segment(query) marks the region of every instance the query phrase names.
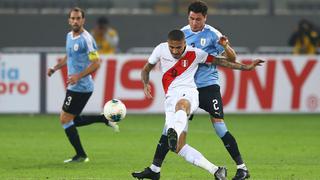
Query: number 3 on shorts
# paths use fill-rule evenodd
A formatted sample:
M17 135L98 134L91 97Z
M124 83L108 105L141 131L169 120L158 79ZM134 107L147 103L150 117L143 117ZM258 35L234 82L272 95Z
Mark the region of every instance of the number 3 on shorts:
M72 98L73 97L69 96L67 98L67 102L66 100L65 105L70 106Z

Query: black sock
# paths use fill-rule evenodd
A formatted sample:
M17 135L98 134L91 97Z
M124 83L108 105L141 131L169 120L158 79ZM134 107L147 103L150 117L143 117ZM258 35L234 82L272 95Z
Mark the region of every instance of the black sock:
M79 138L78 132L75 126L73 125L71 125L71 126L65 129L65 132L70 142L74 148L77 154L77 155L82 156L86 156L86 153L85 153L80 141L80 136Z
M221 138L227 150L231 156L234 161L235 161L237 165L243 164L243 161L239 151L237 143L235 139L231 134L231 133L228 132Z
M104 124L108 125L108 120L103 116L105 115L83 115L79 116L79 115L75 117L74 121L74 125L77 127L89 125L93 123L106 123Z
M167 136L163 135L162 135L159 141L159 144L157 145L156 152L155 152L153 160L153 164L159 167L161 167L162 164L164 159L165 159L166 155L167 154L169 150L168 145L168 140Z

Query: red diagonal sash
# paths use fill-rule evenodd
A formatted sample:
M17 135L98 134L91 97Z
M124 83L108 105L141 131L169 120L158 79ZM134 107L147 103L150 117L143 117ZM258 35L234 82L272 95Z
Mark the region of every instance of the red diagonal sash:
M176 64L163 74L162 81L163 86L165 94L167 94L168 88L173 81L180 75L184 72L186 71L196 58L196 55L194 51L189 51L187 52L186 52L185 56L184 56L177 61Z

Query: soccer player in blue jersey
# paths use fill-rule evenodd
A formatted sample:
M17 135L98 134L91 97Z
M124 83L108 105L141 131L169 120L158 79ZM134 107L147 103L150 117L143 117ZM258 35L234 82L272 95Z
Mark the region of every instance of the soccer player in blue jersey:
M100 67L100 60L95 41L89 33L84 29L85 15L83 10L77 7L74 8L69 11L69 24L72 30L67 34L66 41L66 55L58 64L51 68L49 68L47 73L49 77L56 71L66 65L68 70L68 79L67 81L68 85L65 98L60 115L60 121L71 144L77 153L73 158L65 160L64 163L75 162L88 162L89 159L82 146L78 132L76 127L83 126L98 122L104 123L109 126L117 127L117 125L110 122L102 115L90 116L79 116L90 97L94 89L91 74Z
M195 79L199 93L199 106L210 114L212 123L217 135L221 138L228 152L237 165L237 170L236 174L233 178L233 180L242 180L250 177L249 172L240 154L236 140L228 130L224 122L224 117L222 101L220 90L218 72L215 65L200 64L196 74ZM236 63L236 53L230 46L226 37L224 36L217 30L211 26L206 24L208 6L203 1L195 1L189 5L188 12L188 16L189 24L181 29L184 32L187 44L201 49L214 56L223 54L221 55L227 56L229 61ZM166 135L162 135L157 146L152 165L141 172L136 173L136 177L142 177L148 179L157 179L160 175L161 166L165 157L168 152L168 138Z
M233 178L233 180L240 180L250 178L249 172L241 156L236 140L228 130L224 121L224 116L222 100L220 92L219 79L219 75L216 66L203 65L199 65L198 71L195 76L195 80L199 93L199 107L209 113L211 117L211 121L216 132L223 142L225 147L236 164L237 166L237 170L236 174ZM203 1L195 1L189 5L188 12L188 18L189 24L181 29L185 35L187 44L201 49L212 55L223 55L227 57L229 61L235 62L236 58L236 53L230 46L227 38L221 34L218 30L206 23L208 7Z

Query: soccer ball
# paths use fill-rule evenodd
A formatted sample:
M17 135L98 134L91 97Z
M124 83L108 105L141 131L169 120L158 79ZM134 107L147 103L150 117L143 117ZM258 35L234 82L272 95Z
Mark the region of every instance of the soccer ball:
M124 103L117 99L111 99L113 100L109 100L104 106L103 113L107 120L108 119L110 121L117 122L121 121L126 115L126 105L125 107Z

